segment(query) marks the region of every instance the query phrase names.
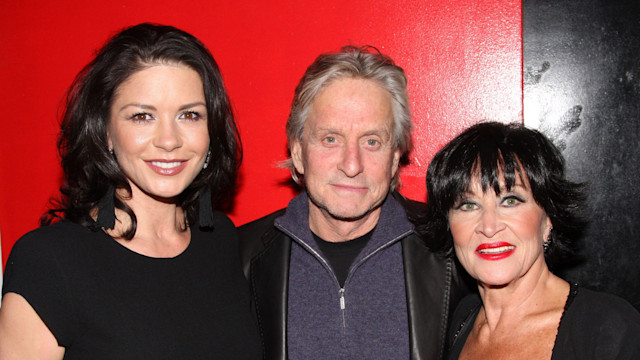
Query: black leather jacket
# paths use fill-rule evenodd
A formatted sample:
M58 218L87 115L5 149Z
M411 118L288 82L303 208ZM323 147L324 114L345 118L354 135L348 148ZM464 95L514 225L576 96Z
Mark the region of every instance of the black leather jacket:
M417 234L413 233L401 240L406 284L411 359L442 359L450 316L460 299L469 292L468 287L459 274L458 267L454 261L432 253ZM259 327L263 342L265 359L287 359L286 327L289 266L292 240L273 225L275 219L283 215L286 209L282 209L262 218L240 227L240 244L243 269L250 283L254 309L257 315ZM404 207L411 221L425 204L406 199L394 192L394 196Z

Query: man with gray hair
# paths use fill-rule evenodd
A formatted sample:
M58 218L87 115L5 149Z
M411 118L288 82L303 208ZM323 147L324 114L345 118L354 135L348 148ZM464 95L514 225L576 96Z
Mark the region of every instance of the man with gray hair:
M240 234L245 273L250 282L266 359L438 359L442 357L449 315L466 289L459 277L454 263L431 252L413 229L422 204L405 199L395 191L400 166L411 148L411 122L404 70L374 48L346 46L339 52L320 55L307 70L296 89L287 128L290 159L287 163L293 179L305 189L289 203L288 207L241 227Z

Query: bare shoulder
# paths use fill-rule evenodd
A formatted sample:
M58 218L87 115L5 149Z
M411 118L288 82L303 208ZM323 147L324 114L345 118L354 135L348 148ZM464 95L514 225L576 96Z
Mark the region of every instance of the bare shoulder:
M32 307L23 297L15 293L6 293L2 299L2 305L0 308L0 359L6 360L21 359L62 359L64 355L64 348L58 345L57 340Z

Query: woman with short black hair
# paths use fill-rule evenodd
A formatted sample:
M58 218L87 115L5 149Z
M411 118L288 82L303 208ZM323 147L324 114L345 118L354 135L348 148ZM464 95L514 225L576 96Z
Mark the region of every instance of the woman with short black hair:
M557 148L542 134L518 124L480 123L464 131L437 153L427 171L428 216L422 230L432 242L432 247L448 254L453 250L464 268L477 282L479 293L463 299L455 312L450 329L450 359L635 359L640 353L640 315L629 303L615 296L596 292L569 283L553 274L548 268L558 267L568 257L585 224L579 215L583 202L582 186L565 179L564 159Z

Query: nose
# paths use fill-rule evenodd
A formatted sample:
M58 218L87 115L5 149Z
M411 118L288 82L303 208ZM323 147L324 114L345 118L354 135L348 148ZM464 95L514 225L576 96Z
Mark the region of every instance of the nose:
M362 158L360 153L360 149L357 142L353 141L346 144L343 150L342 159L339 164L339 168L346 176L350 177L354 177L361 173L363 170Z
M480 220L476 228L476 232L480 233L489 238L493 237L498 233L505 228L505 224L501 220L499 215L496 209L492 207L483 208L480 216Z
M172 151L182 146L182 137L181 137L177 122L172 119L162 119L159 121L157 121L157 127L155 132L154 141L154 146L162 149L168 151Z

